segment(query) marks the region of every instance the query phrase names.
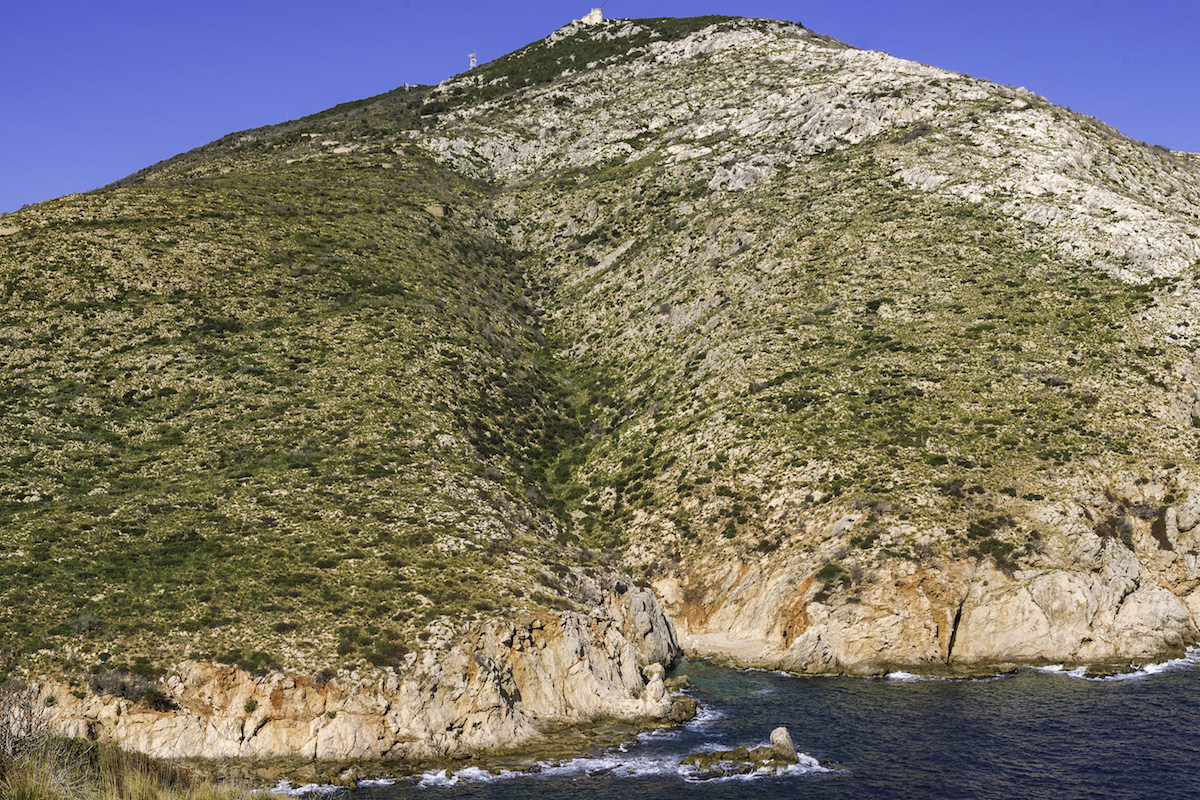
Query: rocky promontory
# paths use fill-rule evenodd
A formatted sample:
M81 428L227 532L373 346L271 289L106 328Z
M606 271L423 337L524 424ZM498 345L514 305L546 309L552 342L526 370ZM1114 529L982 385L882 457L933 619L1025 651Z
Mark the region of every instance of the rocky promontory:
M256 676L238 668L188 661L169 671L154 702L94 694L65 684L45 683L40 693L61 733L79 738L114 742L124 748L163 758L220 758L293 756L330 761L374 759L413 760L459 756L479 750L511 747L558 727L609 718L632 720L662 719L670 715L673 702L664 688L662 671L680 656L675 630L649 590L631 585L626 579L614 578L587 587L595 604L590 613L564 612L469 627L455 644L442 652L428 651L411 660L409 668L376 676L338 675L324 679L276 673Z

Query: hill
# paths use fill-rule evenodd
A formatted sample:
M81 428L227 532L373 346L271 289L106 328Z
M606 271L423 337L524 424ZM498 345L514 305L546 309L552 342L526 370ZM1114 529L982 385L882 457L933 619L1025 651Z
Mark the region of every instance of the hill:
M176 663L238 665L246 698L294 675L404 682L435 692L434 663L462 657L460 706L501 685L487 718L493 745L536 729L496 723L496 713L559 721L664 708L646 665L671 662L679 644L695 653L806 672L979 668L997 662L1095 662L1160 656L1197 639L1200 499L1196 436L1200 167L1195 156L1148 146L1027 92L848 47L795 24L725 18L581 23L440 85L388 93L289 123L231 135L98 191L27 208L0 221L6 363L0 443L1 625L10 675L59 675L81 695L73 719L98 720L94 699L127 673L168 688ZM620 690L646 699L637 709L558 696L537 707L534 687L572 684L556 665L521 684L513 635L558 629L549 647L586 650L593 676L617 659ZM449 751L466 739L392 728L389 754ZM305 749L281 734L256 753ZM221 712L243 716L235 691ZM192 684L217 679L192 665Z

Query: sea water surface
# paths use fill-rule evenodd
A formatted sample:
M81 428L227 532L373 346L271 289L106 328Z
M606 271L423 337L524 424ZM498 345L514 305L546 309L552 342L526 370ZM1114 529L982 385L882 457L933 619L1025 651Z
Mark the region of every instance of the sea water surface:
M362 785L355 796L363 800L421 800L537 798L547 800L590 798L1015 798L1200 798L1200 652L1192 651L1188 657L1107 679L1089 679L1079 670L1025 669L1011 675L969 680L935 680L895 672L886 678L800 678L772 672L731 670L700 662L685 662L674 670L693 679L692 695L703 704L698 718L681 729L641 736L636 742L541 766L540 773L487 773L471 767L452 774L444 771ZM786 773L700 781L679 763L690 752L765 744L773 727L787 725L804 758Z

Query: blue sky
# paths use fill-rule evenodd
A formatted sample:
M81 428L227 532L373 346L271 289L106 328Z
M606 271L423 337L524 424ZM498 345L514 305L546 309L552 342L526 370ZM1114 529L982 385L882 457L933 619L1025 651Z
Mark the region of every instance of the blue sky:
M592 3L533 0L512 3L402 0L210 0L203 4L156 0L0 0L0 214L49 198L99 187L155 162L237 130L280 122L409 83L436 83L465 69L469 51L487 61L541 37L590 9ZM790 19L854 45L1033 90L1055 102L1102 119L1133 138L1181 150L1200 151L1200 49L1193 40L1200 29L1200 4L1192 0L1148 0L1139 4L1107 0L975 2L971 0L742 0L600 0L607 18L723 14Z

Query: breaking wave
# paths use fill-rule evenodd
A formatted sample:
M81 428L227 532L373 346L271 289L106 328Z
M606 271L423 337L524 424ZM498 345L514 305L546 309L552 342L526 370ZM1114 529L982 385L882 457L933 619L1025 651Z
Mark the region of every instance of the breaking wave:
M982 682L999 680L1009 677L1009 675L999 673L991 675L956 677L921 675L899 670L885 673L883 680L902 683L919 682Z
M551 763L541 762L530 769L522 771L502 770L491 772L475 767L468 767L458 770L433 770L420 775L417 784L418 788L450 787L460 783L481 784L517 779L602 777L612 779L631 779L655 777L675 777L687 783L704 783L790 777L832 771L807 754L799 754L799 762L780 769L765 768L751 773L730 775L710 778L705 776L694 766L683 766L681 755L632 755L614 752L600 756L575 758L568 761Z
M346 791L343 787L333 785L312 783L296 786L286 780L281 780L277 785L265 791L270 794L281 795L293 797L322 797ZM360 779L356 784L360 788L393 786L397 781L393 778L383 777L379 778Z
M701 706L694 717L683 726L688 730L695 731L700 731L709 728L721 720L725 719L727 715L723 712L709 706Z
M1051 674L1061 674L1078 679L1101 682L1139 680L1165 673L1194 669L1200 666L1200 648L1195 646L1188 648L1184 656L1166 661L1139 665L1130 665L1131 670L1107 675L1089 675L1087 667L1083 666L1068 669L1063 665L1053 665L1034 668L1036 672Z
M947 678L939 677L918 675L904 671L897 670L887 673L884 677L886 680L900 682L938 681L943 681Z

